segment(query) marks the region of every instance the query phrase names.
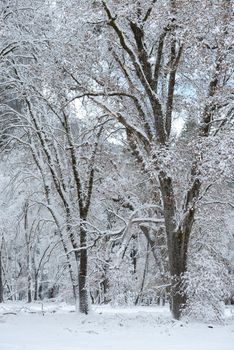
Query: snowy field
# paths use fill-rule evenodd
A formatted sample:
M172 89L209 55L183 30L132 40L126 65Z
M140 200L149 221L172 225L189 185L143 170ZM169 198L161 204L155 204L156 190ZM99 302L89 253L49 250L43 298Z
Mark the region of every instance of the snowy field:
M172 320L169 311L166 307L137 307L124 309L105 307L94 307L91 314L87 316L76 314L73 307L65 304L39 303L30 305L15 303L8 303L0 305L0 350L178 350L234 350L234 309L227 309L225 325L190 323Z

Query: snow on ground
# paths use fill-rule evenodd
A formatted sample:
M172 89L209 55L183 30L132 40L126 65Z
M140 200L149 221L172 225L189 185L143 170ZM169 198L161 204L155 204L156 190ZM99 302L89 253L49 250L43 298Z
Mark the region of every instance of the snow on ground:
M234 309L228 308L227 313L227 320L225 325L217 325L181 322L172 320L167 307L142 307L126 308L94 307L92 313L87 316L75 313L73 307L65 304L45 303L25 304L19 303L0 304L0 350L234 350Z

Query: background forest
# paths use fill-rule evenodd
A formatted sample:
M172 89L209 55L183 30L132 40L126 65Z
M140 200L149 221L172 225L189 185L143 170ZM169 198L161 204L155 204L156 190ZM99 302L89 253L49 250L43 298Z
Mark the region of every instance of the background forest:
M224 304L233 302L234 290L234 208L233 47L233 2L228 0L142 0L136 1L114 0L107 1L59 0L0 0L0 7L0 278L0 302L8 300L41 300L52 299L75 303L81 313L89 313L92 304L133 305L152 305L169 303L174 318L178 319L182 316L205 320L222 320Z

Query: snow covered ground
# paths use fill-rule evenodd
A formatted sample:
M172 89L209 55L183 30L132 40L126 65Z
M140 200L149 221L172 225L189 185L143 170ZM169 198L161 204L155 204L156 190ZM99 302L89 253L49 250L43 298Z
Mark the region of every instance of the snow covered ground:
M65 304L46 303L42 304L38 303L33 305L15 303L0 304L0 350L178 350L234 350L234 309L227 309L227 318L225 326L217 325L181 322L172 320L169 311L166 307L137 307L124 309L105 307L94 307L91 314L87 316L76 314L73 307Z

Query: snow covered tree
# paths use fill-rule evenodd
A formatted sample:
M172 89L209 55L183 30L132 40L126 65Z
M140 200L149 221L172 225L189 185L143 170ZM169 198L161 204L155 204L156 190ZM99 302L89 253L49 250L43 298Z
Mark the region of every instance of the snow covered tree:
M171 307L174 318L180 318L182 309L186 303L186 293L184 293L181 278L187 268L187 257L189 240L199 199L203 190L203 176L201 167L204 148L199 146L209 137L213 140L229 119L232 113L229 63L231 58L230 50L231 26L230 22L231 10L229 1L220 1L213 3L205 1L201 7L197 2L182 2L173 0L164 2L148 1L127 2L103 1L95 1L95 14L91 5L86 7L90 25L85 22L85 27L97 34L86 38L86 45L96 49L93 39L100 43L98 53L92 52L92 59L86 60L86 82L76 87L84 93L79 93L76 98L89 97L96 105L122 125L126 131L126 138L137 161L146 171L150 170L155 178L151 191L155 193L156 203L161 202L165 223L171 280ZM180 159L182 153L178 152L174 136L173 121L180 111L184 112L187 118L192 112L192 118L200 124L184 150L184 161ZM198 108L191 110L192 104L198 104ZM180 190L177 184L181 176L185 177L180 181ZM201 73L194 71L194 64ZM205 82L202 75L206 72ZM215 126L219 119L222 123ZM190 152L189 157L185 156L186 152ZM194 6L197 14L194 16ZM213 23L208 23L211 17ZM207 31L203 30L207 24ZM87 71L87 64L91 65Z
M30 287L34 278L35 284L53 245L59 237L75 300L79 295L79 310L88 313L88 280L95 292L99 284L106 294L108 282L112 291L118 283L126 290L126 280L119 281L119 270L115 269L115 277L111 280L108 266L123 264L123 269L129 277L132 270L141 276L131 293L138 291L135 301L139 301L146 283L157 293L147 280L146 272L155 267L155 282L170 288L170 301L173 317L180 318L187 301L193 299L197 270L206 263L201 258L196 266L191 263L190 256L200 256L193 245L199 235L196 215L208 215L203 202L215 181L229 177L233 155L233 101L231 62L232 58L232 43L231 2L226 0L208 1L151 0L143 1L67 1L25 0L21 2L10 0L1 2L1 26L0 68L2 72L0 92L1 150L13 155L19 147L28 160L24 166L40 191L33 190L22 202L19 211L24 214L25 250L28 266L24 268ZM41 216L46 211L50 218L46 226L53 233L48 243L31 205L35 205ZM184 278L189 273L194 283L185 289ZM219 254L213 258L216 265L215 276L220 267ZM144 269L136 268L138 256L144 265ZM89 257L93 279L88 279ZM202 224L202 229L208 237L214 237ZM176 130L176 121L183 129L181 133ZM40 245L36 238L42 238L44 243ZM33 294L28 287L29 301ZM140 245L136 253L136 240ZM24 169L19 172L27 177ZM207 249L201 256L207 256ZM34 292L39 293L38 285Z

